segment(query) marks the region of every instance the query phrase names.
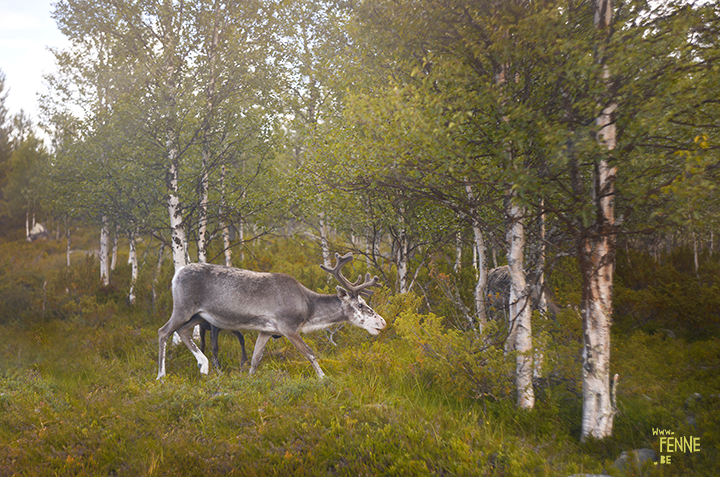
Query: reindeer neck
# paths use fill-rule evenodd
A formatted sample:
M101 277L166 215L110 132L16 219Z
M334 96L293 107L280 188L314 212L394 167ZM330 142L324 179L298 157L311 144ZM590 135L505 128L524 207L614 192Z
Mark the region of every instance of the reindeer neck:
M322 329L330 326L348 321L348 318L342 313L341 302L337 295L331 295L319 294L313 293L313 312L303 327L303 331L306 332L318 329Z

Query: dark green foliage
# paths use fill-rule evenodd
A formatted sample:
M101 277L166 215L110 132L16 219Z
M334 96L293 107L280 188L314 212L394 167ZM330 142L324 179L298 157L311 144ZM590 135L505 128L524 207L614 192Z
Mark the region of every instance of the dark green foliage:
M692 251L681 248L661 257L657 262L646 254L632 252L628 255L624 252L620 254L617 267L617 282L615 290L615 323L617 330L626 332L635 329L641 329L653 333L668 333L693 339L717 336L720 329L720 257L706 254L702 258L698 276L694 273Z

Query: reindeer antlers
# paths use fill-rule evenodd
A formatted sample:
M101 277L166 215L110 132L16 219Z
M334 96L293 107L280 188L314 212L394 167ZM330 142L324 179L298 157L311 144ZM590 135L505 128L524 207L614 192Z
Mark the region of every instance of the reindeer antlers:
M371 279L370 273L366 273L365 280L362 284L362 276L360 275L355 283L352 283L342 275L341 270L342 267L353 260L353 256L352 252L349 252L342 257L337 253L335 253L336 263L335 267L333 269L320 265L322 269L330 274L345 288L354 295L361 293L370 295L374 292L370 291L365 289L372 286L379 286L378 282L379 278L376 276Z

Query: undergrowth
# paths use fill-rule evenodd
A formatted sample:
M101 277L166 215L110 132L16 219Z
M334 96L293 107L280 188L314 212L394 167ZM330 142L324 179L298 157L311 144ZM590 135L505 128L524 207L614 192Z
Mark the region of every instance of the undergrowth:
M581 323L576 308L563 302L555 317L533 316L536 356L542 356L541 371L535 381L537 403L532 412L516 410L512 376L514 358L498 346L424 309L424 300L412 294L397 297L384 288L372 298L372 306L388 320L388 328L377 338L351 326L305 335L328 377L320 382L309 364L285 339L271 341L255 376L240 368L240 349L231 333L220 333L221 369L200 377L195 360L183 346L168 346L166 379L157 382L157 329L168 319L171 303L168 286L172 273L167 263L155 282L153 248L140 249L148 259L138 283L138 302L133 308L124 301L130 271L119 264L110 287L97 285L97 262L78 254L66 269L63 245L52 242L0 244L0 399L0 476L11 475L368 475L566 476L577 473L608 473L612 475L718 475L720 339L710 330L684 339L682 326L669 322L651 328L633 322L633 317L620 317L613 339L612 372L621 375L613 437L600 442L580 443L581 390L580 347ZM318 266L317 250L298 243L274 241L247 252L245 267L292 273L311 289L330 292L334 286ZM671 430L678 436L699 436L702 451L693 453L674 452L672 463L621 474L612 464L622 451L646 447L661 452L655 429ZM572 281L554 280L557 302L574 295ZM250 353L254 333L246 333ZM356 272L366 271L358 262Z

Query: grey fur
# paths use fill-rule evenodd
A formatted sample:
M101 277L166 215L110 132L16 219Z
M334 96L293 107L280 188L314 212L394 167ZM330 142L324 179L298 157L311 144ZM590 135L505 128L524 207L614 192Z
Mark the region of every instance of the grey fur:
M386 326L384 319L368 306L360 295L362 288L377 284L376 279L350 291L338 286L336 295L324 295L310 291L289 275L274 273L263 273L211 264L195 263L178 269L172 281L173 311L169 321L158 331L159 347L158 380L165 375L165 354L167 339L176 331L197 360L201 373L208 374L209 362L190 337L191 328L203 319L217 328L236 331L251 330L259 332L251 362L250 375L255 372L263 354L264 347L272 335L284 335L309 360L320 378L324 375L313 352L302 339L299 333L323 329L338 323L349 322L375 335ZM347 261L349 254L341 258Z

